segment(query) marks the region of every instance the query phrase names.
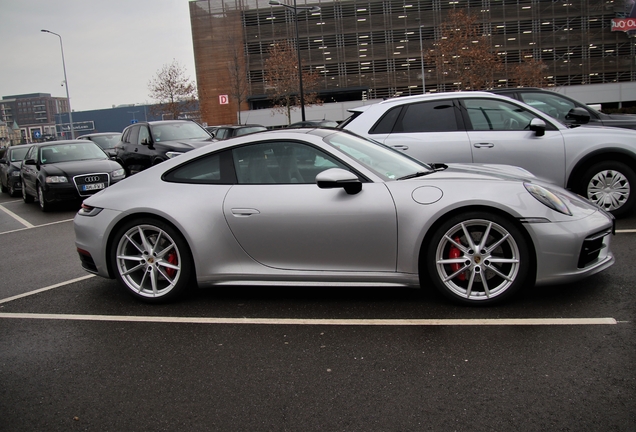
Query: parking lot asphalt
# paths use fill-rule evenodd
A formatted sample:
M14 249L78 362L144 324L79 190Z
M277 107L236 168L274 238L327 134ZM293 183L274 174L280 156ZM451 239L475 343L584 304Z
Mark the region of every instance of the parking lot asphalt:
M523 430L636 431L636 393L635 282L636 216L619 220L612 246L618 262L609 270L574 284L531 288L510 302L495 307L473 308L452 305L430 290L391 288L263 287L248 286L195 290L177 304L149 305L135 301L111 281L89 275L81 269L74 249L72 223L76 208L47 213L3 193L0 202L0 429L10 431L124 430L315 431Z

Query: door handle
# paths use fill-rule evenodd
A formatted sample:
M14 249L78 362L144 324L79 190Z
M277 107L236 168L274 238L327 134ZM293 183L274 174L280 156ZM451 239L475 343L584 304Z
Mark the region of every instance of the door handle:
M392 147L396 149L404 151L409 149L410 148L406 145L394 145L390 147Z
M234 208L232 209L231 210L232 214L237 217L246 217L251 216L256 214L260 214L260 213L257 209L245 208Z
M494 147L494 144L492 143L476 143L475 142L474 147L479 148L490 148Z

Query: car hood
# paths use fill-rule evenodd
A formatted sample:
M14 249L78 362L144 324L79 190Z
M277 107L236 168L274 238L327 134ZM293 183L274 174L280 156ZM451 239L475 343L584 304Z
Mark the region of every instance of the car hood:
M605 114L602 119L604 124L608 126L622 127L627 128L636 129L636 115L632 114Z
M13 161L15 162L11 162L11 167L15 169L20 170L22 161Z
M209 144L213 141L211 137L208 139L201 139L179 140L169 141L155 142L153 145L158 149L164 149L167 151L182 151L184 152L199 148Z
M104 159L102 160L87 160L64 162L49 164L42 164L41 170L46 171L47 175L64 175L68 177L79 175L92 173L111 172L123 168L118 163L111 160Z
M438 171L440 177L453 177L465 179L495 179L513 181L529 181L536 180L536 177L531 173L523 168L511 165L495 164L457 164L444 165L440 164L435 164L435 168L446 166L448 168Z

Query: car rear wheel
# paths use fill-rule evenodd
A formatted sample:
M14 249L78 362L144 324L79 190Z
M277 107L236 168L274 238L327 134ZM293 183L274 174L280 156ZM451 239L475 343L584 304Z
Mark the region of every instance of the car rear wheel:
M633 208L635 199L632 188L636 187L636 176L633 170L623 163L614 161L606 161L594 165L586 171L582 178L578 192L607 211L612 213L616 217L623 216Z
M154 303L173 299L182 294L188 288L194 268L189 248L185 240L177 230L165 223L155 219L145 218L130 221L118 230L115 236L111 250L111 263L117 278L127 291L140 300Z
M22 182L23 184L22 189L22 193L23 201L26 203L31 203L34 201L34 197L27 192L26 189L24 182Z
M6 187L0 180L0 188L1 192L6 193L8 192L8 187Z
M434 234L428 246L426 267L430 278L435 286L443 295L457 302L473 305L483 305L496 303L510 297L522 288L526 281L530 266L528 247L526 239L515 225L506 219L497 215L485 212L473 212L454 216L439 227Z

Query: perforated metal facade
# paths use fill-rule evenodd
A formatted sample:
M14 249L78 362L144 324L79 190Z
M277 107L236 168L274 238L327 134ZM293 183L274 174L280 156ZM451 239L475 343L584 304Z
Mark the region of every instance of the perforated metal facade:
M506 70L521 61L523 56L531 55L547 64L546 76L551 86L636 81L635 42L626 32L611 32L611 20L624 11L625 1L584 0L580 1L495 0L427 0L307 1L299 0L298 6L320 6L320 12L302 12L298 14L299 38L303 68L310 68L322 74L321 91L326 102L341 95L360 98L364 90L370 99L421 93L423 84L428 92L450 89L449 83L438 82L431 65L425 63L420 46L435 39L436 31L451 8L466 8L472 13L479 14L485 34L491 34L492 48L503 60L505 67L498 81L501 86L507 86ZM265 98L264 63L270 43L283 39L295 42L294 14L286 7L269 5L267 0L235 1L213 0L198 0L190 3L195 58L203 121L213 124L236 122L237 104L220 105L218 95L231 93L229 68L231 41L238 41L246 69L249 99L253 107Z

